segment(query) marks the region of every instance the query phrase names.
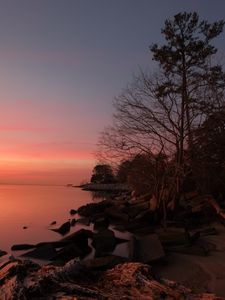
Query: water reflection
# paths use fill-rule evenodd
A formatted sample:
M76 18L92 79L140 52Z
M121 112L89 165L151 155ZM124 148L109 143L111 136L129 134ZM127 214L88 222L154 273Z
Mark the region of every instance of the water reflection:
M55 227L59 226L71 218L70 211L71 209L75 209L92 201L89 193L77 188L69 188L57 186L36 186L0 185L0 249L4 250L10 253L10 249L13 244L35 244L44 241L59 240L59 234L49 230L49 226L53 221L57 221ZM84 227L78 224L71 230L78 230L79 227Z

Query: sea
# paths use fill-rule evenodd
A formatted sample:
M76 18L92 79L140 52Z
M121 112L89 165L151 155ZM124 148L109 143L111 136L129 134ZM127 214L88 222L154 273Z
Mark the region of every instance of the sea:
M78 188L63 186L50 186L28 185L0 185L0 249L6 251L9 255L13 254L10 247L15 244L34 244L46 241L54 241L59 239L62 237L57 233L52 231L51 228L57 228L63 223L76 216L70 216L70 210L79 208L82 205L84 205L93 201L91 193ZM79 230L79 226L82 227L84 226L78 224L71 230ZM53 222L57 223L53 226L49 225Z
M94 195L90 192L84 191L79 188L63 186L20 185L0 185L0 249L8 253L0 258L0 263L4 262L10 257L20 258L24 251L11 251L12 245L19 244L36 244L42 242L58 241L63 236L51 230L57 228L70 219L80 217L70 215L70 209L77 209L81 206L90 203L102 200L106 196ZM124 243L118 245L112 254L127 257L129 250L129 244ZM93 224L87 226L76 223L75 227L71 227L70 234L83 228L93 230ZM117 237L124 239L129 239L129 233L119 232L113 228L109 228L112 229ZM52 221L57 223L51 226ZM36 262L43 263L41 260Z

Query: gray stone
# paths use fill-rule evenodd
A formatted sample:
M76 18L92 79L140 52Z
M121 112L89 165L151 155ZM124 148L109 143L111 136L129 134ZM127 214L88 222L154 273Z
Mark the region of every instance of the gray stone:
M141 262L146 263L152 262L160 259L164 257L165 255L163 248L159 239L157 235L155 234L151 234L149 235L141 236L133 235L133 236L130 242L131 243L130 252L130 257L132 260Z

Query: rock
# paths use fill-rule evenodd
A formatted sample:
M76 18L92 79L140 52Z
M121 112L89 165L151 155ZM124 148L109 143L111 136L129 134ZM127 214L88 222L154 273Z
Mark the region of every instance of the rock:
M49 229L60 234L63 235L67 234L70 230L70 226L71 227L69 220L68 222L66 222L59 227L60 228L54 229Z
M53 260L67 262L72 259L76 257L83 258L93 250L88 246L88 243L85 248L84 246L79 244L72 243L68 245L59 250L55 256L50 259Z
M38 247L35 249L31 251L25 253L20 256L26 257L29 257L39 259L46 260L50 260L57 254L54 247L49 243L50 244L48 244Z
M93 234L92 231L84 229L80 229L80 230L76 232L71 234L60 240L60 242L66 243L70 242L69 243L73 242L82 244L83 243L87 243L88 238L92 238Z
M75 226L76 222L77 222L75 218L73 218L70 222L70 224L72 227Z
M91 217L96 214L103 213L108 206L109 208L112 204L106 201L101 201L103 202L94 203L90 203L86 205L82 206L79 208L78 209L78 214L82 216L89 217Z
M85 260L82 262L81 263L82 265L89 269L96 270L103 270L111 268L118 264L122 263L127 262L127 259L123 257L113 255L109 255L111 256L99 257L87 260Z
M89 218L90 220L90 222L95 223L95 221L102 218L106 218L105 212L101 212L103 213L98 213L93 215Z
M58 253L54 256L54 260L58 260L67 261L73 258L78 257L83 258L92 251L88 244L88 239L92 237L93 233L89 230L82 229L64 238L59 241L60 243L64 244L61 250L57 252Z
M58 241L55 241L51 242L41 242L35 245L36 248L47 245L49 245L56 249L57 248L61 248L68 244L70 242Z
M133 235L133 236L130 243L131 243L131 249L130 258L135 261L146 263L148 263L153 262L162 258L166 256L165 255L163 248L159 239L157 235L155 234L151 234L149 235L141 236Z
M136 217L142 212L146 210L146 207L141 205L142 206L138 205L135 205L137 206L129 206L124 208L123 211L125 213L132 219Z
M86 217L81 218L77 219L77 222L83 225L88 226L90 225L90 219Z
M187 288L172 281L161 279L160 281L155 278L151 268L147 265L142 264L138 263L125 263L123 264L116 265L113 269L105 271L100 280L99 281L98 285L101 289L108 297L107 299L114 300L118 299L141 300L158 300L167 299L180 300L184 299L193 300L223 300L223 298L217 297L215 295L206 293L202 294L193 294L191 290Z
M122 211L117 208L118 207L113 206L108 208L105 210L106 215L111 219L114 220L121 220L127 222L129 220L129 216L125 213L121 212Z
M101 217L97 219L94 221L94 230L97 230L104 229L108 228L109 224L109 223L108 219L104 217Z
M93 238L92 245L94 247L96 251L96 256L101 256L106 254L107 253L111 253L115 248L116 244L116 240L115 235L113 231L108 229L106 229L93 234Z
M190 236L188 232L183 229L185 228L171 228L173 227L165 229L160 229L156 231L157 235L158 235L163 247L168 248L166 247L181 245L186 245L190 244Z
M144 228L150 227L153 222L154 217L152 214L152 212L148 211L150 212L143 212L145 213L138 217L140 218L136 218L130 222L124 222L118 226L118 225L114 228L117 229L119 231L124 231L135 232L140 230Z
M52 221L50 224L50 226L54 225L58 222L55 221Z
M25 250L31 249L36 247L35 245L27 244L16 244L18 245L13 245L11 248L12 251Z
M70 215L75 215L77 212L77 210L73 209L70 210Z
M3 250L0 250L0 257L1 257L7 254L7 252Z
M23 261L7 262L0 266L0 299L16 300L45 299L71 300L80 299L85 300L89 299L116 300L121 299L138 300L151 300L170 299L179 300L183 299L194 300L224 300L225 298L215 296L215 295L206 293L202 294L195 294L189 289L175 282L163 279L157 281L150 266L139 263L127 263L119 264L109 270L96 272L86 268L76 259L70 261L62 267L50 265L41 267L29 261Z

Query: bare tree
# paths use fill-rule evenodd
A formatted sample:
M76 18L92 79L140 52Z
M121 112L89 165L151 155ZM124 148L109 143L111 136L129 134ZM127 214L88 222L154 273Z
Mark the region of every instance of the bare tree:
M174 20L166 20L162 33L167 41L162 47L156 44L151 47L153 59L159 62L160 70L158 74L151 75L141 72L116 100L115 105L114 123L102 133L100 140L101 149L108 157L115 158L124 154L129 155L136 153L164 153L174 159L176 166L174 175L176 179L176 194L179 195L181 188L185 170L184 165L184 154L189 152L189 158L194 155L193 132L206 118L208 113L220 109L225 83L225 77L221 66L212 64L212 56L218 51L210 42L222 32L224 23L221 21L210 24L206 21L200 21L197 13L181 13L174 16ZM174 196L174 206L176 201Z

